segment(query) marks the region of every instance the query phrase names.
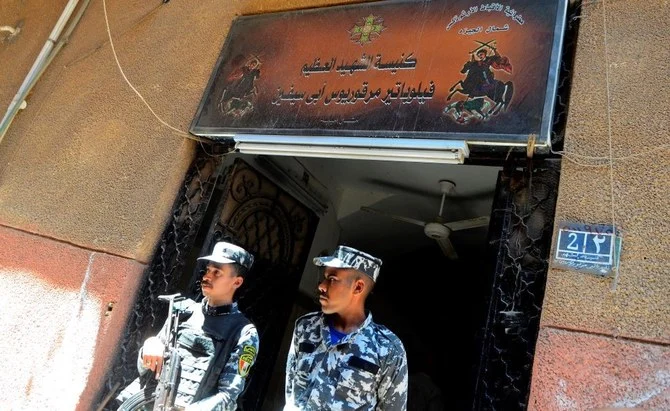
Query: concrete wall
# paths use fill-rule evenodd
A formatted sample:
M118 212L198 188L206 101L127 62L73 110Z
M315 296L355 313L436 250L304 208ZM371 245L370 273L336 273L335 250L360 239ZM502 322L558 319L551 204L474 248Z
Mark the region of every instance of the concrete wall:
M0 104L3 116L6 109L19 88L48 37L68 0L55 0L47 2L12 0L4 0L0 5L0 26L19 27L20 31L11 37L9 31L0 31L0 59L3 63L2 74L0 85Z
M670 164L667 147L670 142L670 87L667 81L670 64L670 30L670 4L665 0L646 1L604 1L584 2L580 24L566 136L566 151L591 156L609 156L610 134L614 157L627 157L638 152L645 155L615 161L613 170L614 220L623 233L623 247L618 280L615 287L614 280L560 269L550 269L534 366L530 408L534 410L580 410L601 407L639 407L645 409L670 409L670 248L669 188ZM564 160L555 220L611 224L613 217L609 167L588 167ZM584 164L596 162L573 157Z

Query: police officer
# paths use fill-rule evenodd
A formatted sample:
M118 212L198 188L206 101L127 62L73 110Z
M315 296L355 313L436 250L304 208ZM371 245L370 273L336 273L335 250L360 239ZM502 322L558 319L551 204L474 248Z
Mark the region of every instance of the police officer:
M259 338L256 327L241 313L233 299L234 293L242 284L254 261L253 256L241 247L225 242L218 242L210 255L197 259L208 261L207 270L202 279L201 287L204 298L200 303L188 299L174 304L182 313L178 333L178 352L181 358L181 371L174 405L177 409L194 410L237 410L237 401L245 386L247 377L256 357L259 346ZM116 398L119 403L129 404L134 401L130 397L152 388L152 384L146 384L146 374L152 372L157 378L163 366L165 343L161 337L155 336L146 340L138 356L138 369L141 376L124 389ZM122 405L120 409L128 409Z
M382 260L348 246L338 246L331 256L319 257L313 260L315 265L324 267L324 277L318 287L321 311L304 315L296 321L286 367L285 410L405 410L407 406L408 373L406 353L403 344L396 335L384 326L373 322L371 314L365 310L364 304L378 277Z

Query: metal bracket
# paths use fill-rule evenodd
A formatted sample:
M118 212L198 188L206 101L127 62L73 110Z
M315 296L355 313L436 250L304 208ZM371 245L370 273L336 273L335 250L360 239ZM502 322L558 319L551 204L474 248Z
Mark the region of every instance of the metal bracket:
M17 38L23 27L24 23L23 19L17 22L15 27L4 25L0 25L0 33L8 33L1 40L6 42L11 43Z
M528 138L527 147L527 152L526 152L528 160L532 159L535 150L536 136L535 134L530 134Z

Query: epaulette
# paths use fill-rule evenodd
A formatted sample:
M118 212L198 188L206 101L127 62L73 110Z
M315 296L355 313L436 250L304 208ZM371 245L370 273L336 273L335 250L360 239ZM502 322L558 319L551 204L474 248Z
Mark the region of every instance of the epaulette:
M297 318L295 322L295 324L297 324L302 321L311 318L316 317L321 315L323 313L320 311L314 311L316 312L311 312L303 315Z
M404 348L401 341L399 337L388 328L381 324L375 323L379 336L388 340L392 346L396 346L396 348Z

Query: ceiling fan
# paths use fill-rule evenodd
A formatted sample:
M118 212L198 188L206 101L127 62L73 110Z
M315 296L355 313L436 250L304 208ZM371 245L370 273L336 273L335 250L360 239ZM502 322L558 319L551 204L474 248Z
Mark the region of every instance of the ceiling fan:
M479 227L488 226L489 222L489 216L484 216L451 222L444 222L442 214L446 196L454 192L455 183L449 180L440 180L439 182L442 195L439 213L433 221L427 222L407 217L392 214L379 210L365 206L361 207L361 211L372 213L388 217L395 220L417 225L424 227L424 233L430 238L434 239L438 244L446 257L453 260L457 259L458 255L452 243L449 239L451 232Z

